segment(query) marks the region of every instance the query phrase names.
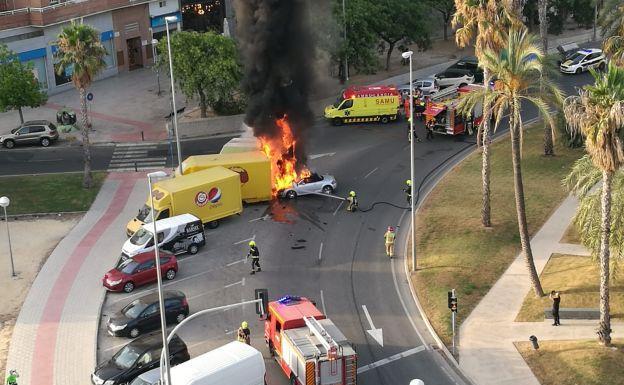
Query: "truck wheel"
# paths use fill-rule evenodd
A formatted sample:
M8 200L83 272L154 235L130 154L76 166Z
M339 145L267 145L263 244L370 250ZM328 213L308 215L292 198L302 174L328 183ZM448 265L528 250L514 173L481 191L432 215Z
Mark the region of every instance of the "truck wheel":
M207 227L210 229L215 229L219 226L219 222L218 220L214 220L207 223Z
M297 193L293 190L291 190L286 193L286 197L290 199L296 199L297 197Z
M332 119L332 122L334 126L339 126L343 124L343 120L341 118L337 117Z
M193 255L197 253L199 249L198 245L194 244L192 244L188 247L187 252L192 255Z
M382 116L381 119L381 123L383 124L387 124L390 120L388 116Z

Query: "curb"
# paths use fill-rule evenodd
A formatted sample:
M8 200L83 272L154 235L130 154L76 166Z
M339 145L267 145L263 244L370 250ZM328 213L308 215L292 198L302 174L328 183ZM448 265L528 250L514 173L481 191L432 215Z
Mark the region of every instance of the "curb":
M64 215L73 215L84 214L88 211L71 211L67 212L59 212L39 213L35 213L15 214L7 216L9 220L14 219L12 220L25 219L34 219L42 217L50 217L54 216L56 217L60 217ZM4 218L0 218L0 221L4 221Z

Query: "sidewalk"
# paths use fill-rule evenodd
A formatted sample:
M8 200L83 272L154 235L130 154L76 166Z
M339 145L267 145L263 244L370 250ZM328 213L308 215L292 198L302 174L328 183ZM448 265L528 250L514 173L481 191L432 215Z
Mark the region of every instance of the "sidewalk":
M540 385L538 381L514 345L514 341L528 341L529 336L534 335L541 341L550 340L596 339L597 321L565 320L561 327L553 327L548 320L541 322L513 322L527 293L532 289L522 252L514 261L460 327L459 358L460 367L477 385ZM541 273L552 254L561 252L582 255L590 255L582 246L559 243L575 213L578 202L572 195L565 200L533 238L531 242L536 269ZM614 322L614 329L623 328L624 323Z

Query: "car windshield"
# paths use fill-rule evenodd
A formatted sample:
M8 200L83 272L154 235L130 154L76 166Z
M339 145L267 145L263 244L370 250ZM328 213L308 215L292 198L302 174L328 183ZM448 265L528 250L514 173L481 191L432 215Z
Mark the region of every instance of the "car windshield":
M122 314L123 314L127 317L133 319L137 318L141 313L148 305L139 299L134 301L122 309Z
M146 230L142 227L138 231L134 233L130 239L130 243L134 245L139 246L146 244L152 237L152 233Z
M122 262L116 267L116 270L126 274L132 274L132 273L138 265L138 263L132 259L127 259Z
M150 206L146 205L145 205L140 209L139 210L137 215L137 219L145 223L147 223L151 222L151 210ZM154 212L155 216L158 217L158 212Z
M342 94L333 105L334 108L338 108L343 101L344 100L342 96Z
M139 356L141 352L131 345L127 345L123 348L112 357L112 361L114 365L120 368L127 369L131 368L134 364Z
M577 64L587 55L577 52L570 56L568 60L572 61L572 63Z

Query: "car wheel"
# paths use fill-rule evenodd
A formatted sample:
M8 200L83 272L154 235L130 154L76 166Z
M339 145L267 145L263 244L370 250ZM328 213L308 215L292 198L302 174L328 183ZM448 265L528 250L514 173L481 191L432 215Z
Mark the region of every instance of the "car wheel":
M388 116L382 116L381 119L381 123L383 124L387 124L389 121L390 120Z
M579 74L583 71L582 70L581 68L577 68L575 72L575 74Z
M461 83L459 86L459 88L461 88L467 86L467 83Z
M6 140L5 139L4 144L5 147L10 149L14 147L15 146L15 142L12 140Z
M176 323L181 323L186 317L187 316L183 313L181 313L176 316Z
M139 336L140 334L140 332L138 328L132 328L129 333L129 335L131 338L135 338Z
M604 71L606 66L605 67L605 62L601 62L599 66L598 65L598 69L601 71Z
M297 194L294 190L290 190L286 193L286 197L290 199L294 199L297 198Z
M166 272L165 276L167 280L172 280L174 279L176 275L176 271L174 269L170 269Z
M334 126L339 126L343 124L343 120L341 118L337 117L332 119L332 122Z
M48 138L42 138L40 141L41 146L46 147L48 147L50 144L50 139Z
M123 291L127 293L129 293L133 291L135 287L135 286L133 282L126 282L123 287Z
M326 194L332 194L333 192L333 187L329 186L325 186L322 188L322 192Z
M192 244L188 247L187 252L192 255L193 255L197 253L199 249L198 245L194 244Z
M207 223L207 227L210 229L215 229L219 226L219 222L218 220L214 220Z

